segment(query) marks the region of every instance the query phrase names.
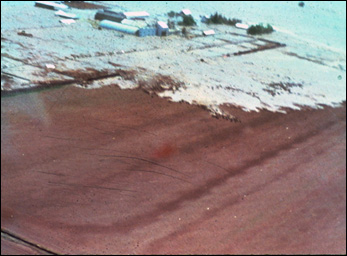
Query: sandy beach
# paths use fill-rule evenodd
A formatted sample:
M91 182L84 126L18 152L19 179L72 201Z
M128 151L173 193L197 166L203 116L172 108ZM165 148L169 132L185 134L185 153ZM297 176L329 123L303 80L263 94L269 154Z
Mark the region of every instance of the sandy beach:
M20 8L2 5L2 65L1 88L1 254L346 254L346 108L345 97L346 69L345 54L324 48L308 47L307 43L279 33L263 37L252 37L234 27L211 25L216 32L215 37L201 37L200 28L191 30L189 36L149 37L142 38L96 27L88 17L92 17L96 10L72 9L85 18L69 26L59 24L59 18L52 16L52 11L31 6ZM32 24L26 24L25 17L32 19Z

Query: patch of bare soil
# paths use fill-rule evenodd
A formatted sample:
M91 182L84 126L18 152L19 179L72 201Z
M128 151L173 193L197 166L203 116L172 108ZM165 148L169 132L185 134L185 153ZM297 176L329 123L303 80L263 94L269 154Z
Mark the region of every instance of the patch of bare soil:
M272 83L268 84L268 88L264 89L263 90L267 92L271 95L274 96L279 95L281 91L285 91L291 93L291 88L297 87L302 88L303 86L302 84L298 83L291 83L282 82L278 83Z
M123 79L128 80L134 80L137 72L134 70L124 70L120 69L114 70L98 70L91 68L87 68L85 69L67 70L58 72L58 73L72 77L76 79L76 82L81 84L82 85L86 85L92 81L111 77L121 76Z
M254 53L259 51L270 50L268 49L273 49L281 47L285 47L287 45L276 42L274 42L266 40L260 40L268 43L266 45L258 46L257 48L249 50L244 51L240 51L233 54L235 56L237 56L247 54Z
M34 36L30 33L27 33L23 30L19 32L17 32L17 36L18 35L29 37L33 37Z
M12 77L5 74L1 74L2 87L1 90L7 90L11 89L11 83L13 83L13 79Z
M299 59L307 60L308 61L322 65L326 65L323 61L319 60L306 57L298 55L298 54L291 52L287 52L284 54L290 55L288 56L293 56Z
M64 1L64 4L68 5L70 7L80 9L101 9L105 8L105 6L91 3L88 3L84 1Z
M175 80L170 76L160 74L156 74L151 78L147 80L140 80L138 83L140 88L146 92L151 93L155 92L158 93L163 92L169 90L174 91L183 86L183 83Z

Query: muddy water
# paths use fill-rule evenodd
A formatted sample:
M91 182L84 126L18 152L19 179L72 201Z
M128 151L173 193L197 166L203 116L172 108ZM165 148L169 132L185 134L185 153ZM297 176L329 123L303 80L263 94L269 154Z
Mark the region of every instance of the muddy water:
M345 192L346 108L327 108L319 110L288 111L287 115L265 111L248 113L236 108L230 109L242 121L237 123L213 118L203 109L183 103L171 103L154 95L147 94L140 90L121 90L115 86L92 90L68 86L62 88L2 97L1 106L1 198L2 202L1 215L2 228L57 253L155 254L200 253L222 254L289 253L345 253L346 215Z

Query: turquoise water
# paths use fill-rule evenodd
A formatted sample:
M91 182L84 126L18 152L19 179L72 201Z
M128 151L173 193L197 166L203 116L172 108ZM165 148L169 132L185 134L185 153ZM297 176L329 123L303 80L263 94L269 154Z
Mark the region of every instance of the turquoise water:
M111 1L111 3L125 11L144 10L153 15L158 15L172 11L179 11L185 8L190 9L195 17L199 18L199 15L207 15L213 13L218 12L229 18L239 18L245 22L254 23L269 23L279 29L279 31L311 41L318 44L322 44L345 51L346 51L346 1L316 1L308 2L304 1L305 7L298 7L299 1L268 1L264 2L260 1L164 1L155 2L151 1L146 2L136 1Z

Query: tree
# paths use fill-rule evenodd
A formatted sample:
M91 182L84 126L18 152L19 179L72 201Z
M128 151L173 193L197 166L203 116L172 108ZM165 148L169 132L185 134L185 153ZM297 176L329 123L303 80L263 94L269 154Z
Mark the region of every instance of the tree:
M178 23L179 25L192 26L196 25L196 23L193 17L191 16L193 15L183 15L183 21Z
M269 24L265 27L264 28L263 24L257 24L259 25L254 25L250 26L247 30L247 34L255 35L262 34L268 34L273 32L274 31L271 25Z

